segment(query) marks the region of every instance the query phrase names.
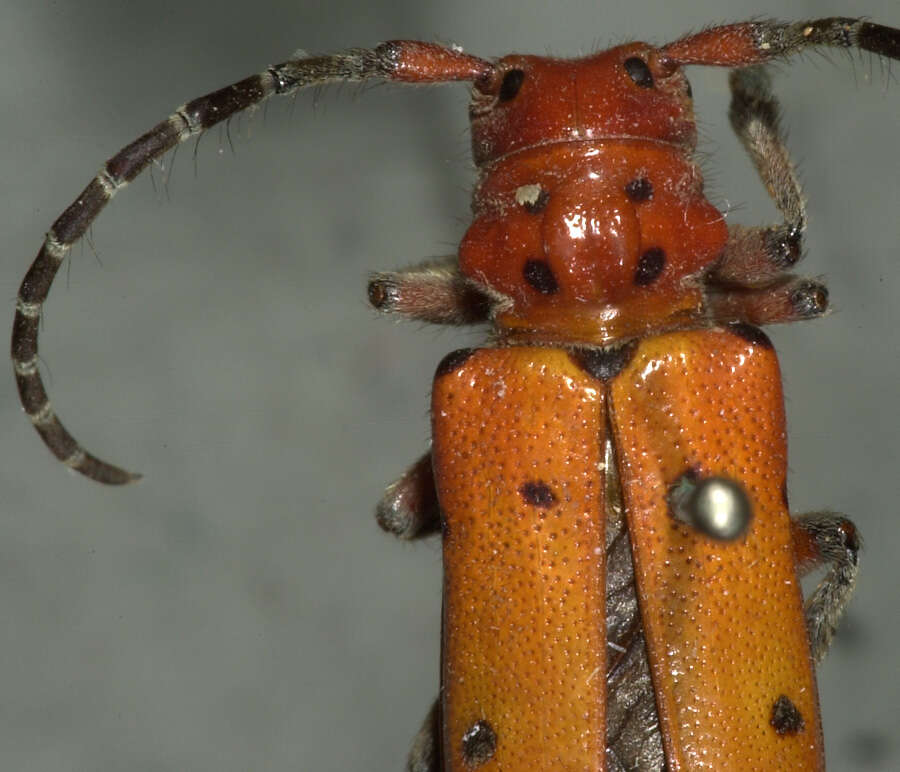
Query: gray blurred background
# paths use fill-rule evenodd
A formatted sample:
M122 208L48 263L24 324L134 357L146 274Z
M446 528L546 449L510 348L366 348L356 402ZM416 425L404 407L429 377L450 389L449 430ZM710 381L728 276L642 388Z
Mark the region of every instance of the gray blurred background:
M442 354L479 338L377 318L365 302L365 274L452 252L466 226L470 185L465 85L435 88L345 87L277 102L230 125L234 151L218 128L179 150L170 175L143 176L113 202L62 270L46 308L41 348L52 398L65 422L92 452L146 474L140 485L110 490L75 476L53 461L20 411L10 368L0 382L0 768L7 770L397 770L439 682L440 545L400 545L378 531L370 514L382 488L427 446L429 380ZM81 0L78 4L6 0L0 7L0 103L5 108L0 147L0 220L5 247L0 279L10 321L16 288L50 223L115 151L187 100L289 57L298 47L321 53L401 37L456 42L485 57L514 51L575 55L633 38L663 43L705 24L768 14L789 19L852 12L900 27L898 0L755 0L587 2L258 2ZM900 89L877 59L809 55L781 69L777 84L810 202L807 274L828 276L836 313L819 322L769 329L782 356L791 431L790 495L793 509L831 508L852 513L867 541L858 593L819 683L831 770L886 770L900 767L897 583L900 552L897 476L900 259ZM710 195L738 223L773 221L775 212L727 126L727 72L692 69Z

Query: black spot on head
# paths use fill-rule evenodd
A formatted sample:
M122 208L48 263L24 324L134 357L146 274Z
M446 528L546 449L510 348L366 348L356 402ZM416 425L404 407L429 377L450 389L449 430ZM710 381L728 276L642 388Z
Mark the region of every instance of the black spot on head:
M797 734L805 728L805 723L802 716L797 708L789 698L784 695L780 695L773 705L770 723L778 735L793 734Z
M630 57L624 61L623 66L626 72L636 85L645 88L652 88L654 85L654 80L649 67L645 61L639 57Z
M639 259L633 282L639 286L647 286L653 283L660 275L665 267L666 259L665 253L663 249L658 247L651 247L644 252Z
M523 207L531 214L537 214L543 211L548 204L550 195L548 191L541 189L541 190L537 197L534 201L527 201L523 203Z
M824 285L818 282L806 281L797 286L790 294L790 300L795 313L802 318L810 318L822 315L828 309L828 290Z
M637 341L633 341L620 346L600 348L576 348L570 352L570 356L576 364L593 377L604 382L618 375L629 363L637 347Z
M507 71L503 78L498 95L499 102L504 102L509 101L516 97L521 87L525 77L524 71L518 68Z
M470 348L461 348L446 355L436 367L435 379L451 373L455 371L476 352L476 349Z
M556 503L557 499L550 487L542 481L529 481L520 486L519 492L525 501L531 505L545 508L551 506Z
M772 342L764 332L759 328L749 324L741 322L727 324L727 329L734 334L748 342L755 344L768 349L774 349Z
M653 194L653 186L649 179L645 177L639 177L627 183L624 189L626 194L631 201L637 203L646 201L652 198Z
M463 759L467 767L475 768L485 763L492 758L496 750L497 736L490 724L484 720L480 720L464 733L462 740L462 749Z
M523 268L523 275L527 283L533 288L542 294L549 295L556 293L559 289L558 283L552 270L545 260L537 259L528 259Z

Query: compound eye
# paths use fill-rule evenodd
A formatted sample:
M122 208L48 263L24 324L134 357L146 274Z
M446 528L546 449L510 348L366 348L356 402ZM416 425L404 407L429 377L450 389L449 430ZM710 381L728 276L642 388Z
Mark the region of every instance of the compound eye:
M500 103L509 101L516 97L525 79L525 72L521 69L516 68L507 71L503 77L498 94L498 99Z
M623 66L626 72L635 84L643 88L651 88L655 85L653 76L647 63L641 57L630 57L624 61Z

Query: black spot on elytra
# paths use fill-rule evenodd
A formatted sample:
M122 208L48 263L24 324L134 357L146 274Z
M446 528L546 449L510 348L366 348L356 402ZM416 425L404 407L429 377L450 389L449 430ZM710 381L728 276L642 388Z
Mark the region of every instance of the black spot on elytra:
M654 85L654 80L649 67L645 61L639 57L630 57L624 61L623 66L626 72L636 85L645 88L652 88Z
M542 188L537 197L534 201L527 201L523 203L523 207L531 214L537 214L543 211L546 207L549 201L550 193Z
M462 753L465 764L470 768L478 767L492 758L496 750L497 736L490 724L484 720L479 720L463 734L462 743Z
M778 735L792 734L796 734L804 729L805 723L802 716L797 708L789 698L784 695L780 695L773 705L770 723Z
M552 270L545 260L537 259L528 259L523 268L523 275L527 283L533 288L542 294L547 295L554 294L559 290L559 286L555 276Z
M649 179L645 177L639 177L628 182L624 188L626 194L631 201L637 203L646 201L652 198L653 194L653 186Z
M520 69L512 69L505 73L502 81L498 95L499 102L504 102L512 100L518 93L521 87L525 77L524 71Z
M634 282L639 286L647 286L653 283L660 275L665 267L666 259L665 253L663 249L658 247L651 247L640 256L634 278Z
M772 342L764 332L759 328L749 324L741 322L736 322L727 325L727 329L739 337L746 341L768 349L774 349Z
M446 355L436 367L435 379L451 373L456 370L475 353L476 349L470 348L461 348Z
M548 507L556 503L557 499L550 487L545 483L541 481L529 481L520 486L519 493L527 503L540 507Z
M785 509L788 513L790 510L789 503L788 490L786 480L782 485L781 491L782 501Z
M633 341L617 347L595 348L578 348L571 351L570 356L576 364L594 378L604 381L616 376L625 368L632 358L637 347L637 342Z

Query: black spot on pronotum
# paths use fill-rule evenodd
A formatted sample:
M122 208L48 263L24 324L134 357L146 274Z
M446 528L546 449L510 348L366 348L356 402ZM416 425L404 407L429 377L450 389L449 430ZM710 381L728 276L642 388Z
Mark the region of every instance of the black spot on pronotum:
M623 66L626 72L635 84L644 88L652 88L654 85L654 80L649 67L645 61L639 57L630 57L624 61Z
M642 254L638 261L637 268L635 272L634 281L638 286L647 286L653 283L660 275L665 267L666 259L664 250L658 247L651 247Z
M624 189L626 194L631 201L635 203L643 202L651 199L653 195L653 186L649 179L645 177L640 177L630 181L626 184Z
M490 760L496 752L497 736L490 724L484 720L479 720L463 734L462 743L462 751L464 763L470 768L475 768Z
M759 328L749 324L741 322L736 322L727 325L727 329L739 337L748 342L769 349L774 349L772 342L764 332Z
M545 508L550 506L556 503L557 499L551 488L545 483L541 481L529 481L520 486L519 491L520 494L526 502L534 506Z
M451 373L455 371L475 353L476 349L470 348L463 348L454 351L446 355L437 366L435 377L437 378Z
M633 341L620 346L600 348L577 348L571 351L570 355L574 362L594 378L604 381L614 377L622 371L630 361L637 347L637 342Z
M504 102L509 101L516 97L521 87L525 77L524 71L520 69L512 69L505 73L502 81L498 95L499 102Z
M549 295L556 293L559 289L558 283L552 270L545 260L535 259L528 259L523 268L523 275L527 283L533 288L542 294Z
M780 695L773 705L770 723L778 735L796 734L802 731L805 727L805 723L802 716L797 708L791 700L786 695Z

